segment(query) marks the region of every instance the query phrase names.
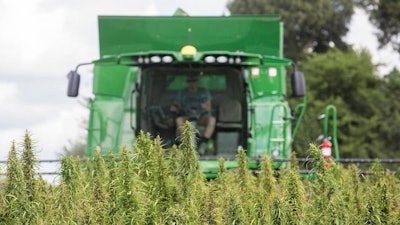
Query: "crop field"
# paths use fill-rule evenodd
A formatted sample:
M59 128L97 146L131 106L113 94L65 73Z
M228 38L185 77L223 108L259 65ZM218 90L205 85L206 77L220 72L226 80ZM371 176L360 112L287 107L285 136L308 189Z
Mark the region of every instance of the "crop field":
M21 148L17 149L15 143L11 147L5 171L6 175L0 189L0 224L247 224L400 224L400 181L399 172L394 174L384 170L379 162L374 163L370 169L373 173L369 175L360 175L358 167L351 165L344 167L333 164L327 169L317 147L310 145L310 157L315 159L310 167L316 174L313 178L301 178L295 161L291 162L290 168L283 168L279 171L272 171L269 157L264 157L259 173L256 177L247 168L247 158L244 150L239 151L236 159L239 166L236 170L224 170L224 160L220 160L219 176L212 180L205 180L200 167L195 149L195 139L192 128L188 126L182 136L180 145L167 150L163 148L161 139L142 133L132 147L122 147L121 154L97 155L92 159L81 160L73 157L63 157L58 184L52 185L46 183L36 171L37 161L29 134L25 135Z

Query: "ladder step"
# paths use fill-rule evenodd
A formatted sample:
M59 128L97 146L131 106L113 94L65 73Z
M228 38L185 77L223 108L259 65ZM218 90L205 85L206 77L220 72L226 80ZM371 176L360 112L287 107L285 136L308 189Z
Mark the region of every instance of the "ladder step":
M273 142L283 142L286 140L283 138L271 138L270 141Z
M283 120L276 120L272 121L272 124L283 124L286 122Z

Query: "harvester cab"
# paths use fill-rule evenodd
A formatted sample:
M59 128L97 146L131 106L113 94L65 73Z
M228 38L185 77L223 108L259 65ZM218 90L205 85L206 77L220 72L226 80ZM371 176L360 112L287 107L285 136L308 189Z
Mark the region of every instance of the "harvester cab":
M291 61L283 57L283 29L279 16L197 17L146 17L124 16L99 16L100 59L94 61L93 92L95 98L89 101L90 112L86 156L93 156L95 148L100 148L106 155L110 150L119 151L122 145L132 143L140 130L162 137L165 145L172 145L177 138L176 116L170 109L178 92L187 86L186 77L197 75L199 87L207 89L212 97L212 114L216 119L215 131L212 137L215 144L214 150L200 157L202 168L210 177L215 176L218 169L218 157L225 157L227 167L235 167L234 158L240 148L246 149L249 158L259 158L268 153L271 158L286 159L290 157L291 147L305 109L306 101L304 76ZM292 71L291 84L293 97L303 97L303 101L292 110L287 100L289 96L286 87L286 72L288 68ZM69 74L68 96L74 97L78 95L79 81L78 67ZM259 168L255 160L248 167ZM277 169L282 164L278 163L274 165Z

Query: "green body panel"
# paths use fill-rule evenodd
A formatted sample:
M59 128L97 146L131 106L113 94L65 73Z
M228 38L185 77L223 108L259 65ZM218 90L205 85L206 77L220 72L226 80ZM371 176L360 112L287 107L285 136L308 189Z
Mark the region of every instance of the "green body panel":
M95 66L94 70L93 83L93 93L97 96L108 96L119 97L121 98L126 97L127 93L125 92L129 91L129 87L136 81L136 76L135 78L134 73L130 73L129 67L123 66Z
M86 155L90 157L94 155L94 151L98 146L105 155L110 151L119 152L122 145L132 145L139 130L162 136L166 141L175 139L176 129L171 127L163 128L157 127L154 113L169 107L178 88L186 86L185 77L192 72L204 74L200 84L211 89L213 97L213 106L218 123L222 119L217 115L223 102L230 98L240 102L241 112L240 128L236 130L227 130L217 127L214 139L218 148L211 157L205 156L200 157L200 163L207 177L215 177L218 169L217 157L227 157L226 167L230 169L237 167L237 163L233 160L239 148L247 149L249 158L260 158L266 153L272 158L286 159L290 157L292 134L291 110L286 99L286 68L292 61L282 58L283 28L278 16L214 17L155 17L99 16L100 59L95 61L93 84L94 99L89 104L90 114ZM210 55L228 57L233 62L209 63L205 58ZM179 52L187 43L193 45L197 50L195 55L188 57ZM149 58L156 56L171 56L173 60L166 63L161 62L151 63ZM253 160L248 163L250 168L255 169L259 166L257 160ZM282 163L274 163L274 168L280 167ZM168 115L163 120L171 119Z
M98 16L99 23L100 57L118 55L122 53L131 53L145 51L179 51L185 45L189 44L194 46L200 51L226 51L235 52L239 51L244 52L278 57L282 57L282 38L283 32L279 16L256 16L248 17L244 16L228 17L145 17L123 16Z
M111 151L118 152L123 144L128 145L134 141L134 135L130 126L135 126L135 120L130 119L135 117L135 108L131 109L130 96L135 94L132 89L135 85L137 73L137 68L117 65L115 66L95 66L93 80L93 92L96 98L89 103L90 114L88 128L88 137L86 149L86 155L93 157L96 147L100 147L101 151L105 154Z

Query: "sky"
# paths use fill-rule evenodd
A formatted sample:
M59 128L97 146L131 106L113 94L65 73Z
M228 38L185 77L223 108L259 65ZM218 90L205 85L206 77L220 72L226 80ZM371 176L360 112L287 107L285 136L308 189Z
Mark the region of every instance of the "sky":
M85 135L85 131L82 127L82 120L88 116L88 111L85 107L85 98L91 97L91 66L81 67L79 71L82 76L80 98L70 98L66 97L67 80L66 76L69 71L74 69L77 64L91 61L98 58L97 15L172 15L177 8L181 8L193 16L220 15L230 14L226 7L227 0L145 0L88 0L84 1L78 0L61 1L53 0L0 0L0 126L0 161L6 161L13 139L19 147L24 135L28 131L35 143L35 150L39 159L57 159L62 152L63 147L68 145L69 141L73 141ZM367 21L367 15L361 10L357 10L350 24L350 33L344 38L357 49L366 48L372 53L374 63L382 63L388 65L379 69L378 73L386 74L394 67L400 68L400 56L389 48L377 51L378 43L373 33L377 30Z

